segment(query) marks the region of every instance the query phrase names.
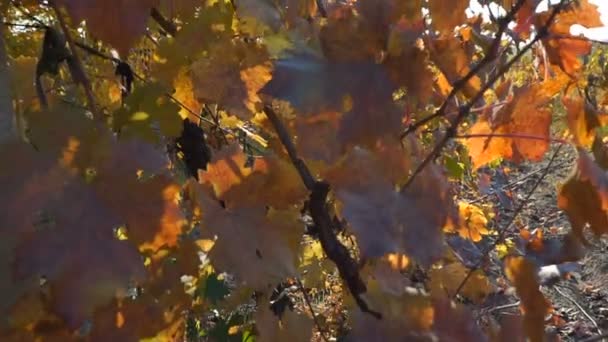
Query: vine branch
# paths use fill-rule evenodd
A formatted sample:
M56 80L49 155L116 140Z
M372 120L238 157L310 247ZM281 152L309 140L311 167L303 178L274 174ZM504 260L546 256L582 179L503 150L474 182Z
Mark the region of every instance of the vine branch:
M285 126L272 107L267 104L264 108L264 112L277 133L282 144L285 148L293 165L298 172L302 181L306 187L311 193L309 199L309 206L310 214L319 233L319 240L324 251L328 258L335 263L342 279L343 279L361 311L370 314L378 319L382 318L381 313L371 310L361 296L367 290L365 285L359 274L358 267L356 261L351 258L349 251L338 239L334 231L334 225L326 205L327 196L330 190L329 184L322 181L315 180L306 164L298 155L294 144Z

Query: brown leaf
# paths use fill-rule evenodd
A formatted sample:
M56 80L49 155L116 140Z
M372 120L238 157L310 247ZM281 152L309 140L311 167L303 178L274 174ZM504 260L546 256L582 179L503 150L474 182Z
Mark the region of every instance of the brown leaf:
M239 41L233 42L228 40L221 44L215 44L207 55L192 64L192 78L195 96L200 100L207 103L215 103L219 105L230 113L242 119L249 119L257 112L256 108L261 102L258 92L271 78L270 74L271 68L268 62L268 57L264 49Z
M430 299L420 294L406 293L399 295L393 295L383 291L375 281L369 281L368 286L368 291L365 296L370 307L382 309L383 318L380 320L355 308L351 312L353 330L349 334L353 341L359 342L368 341L431 341L431 328L433 324L434 311Z
M562 100L567 110L567 119L570 132L573 134L575 142L578 146L587 148L591 147L595 138L595 128L599 126L600 124L595 110L591 104L580 96L573 96L569 97L564 97Z
M505 260L505 272L508 279L512 282L516 289L517 293L521 300L523 313L523 324L525 333L531 342L540 342L544 341L545 332L544 329L544 323L545 315L551 312L551 306L540 291L537 276L537 267L530 261L523 257L510 257Z
M212 261L216 268L234 274L249 286L258 289L264 289L270 284L279 282L283 279L295 275L295 267L297 260L295 251L304 231L303 224L298 221L299 211L271 211L267 213L263 205L223 209L217 201L210 197L200 185L195 185L197 194L196 200L203 217L203 238L212 238L217 235L217 239L209 254Z
M469 7L469 1L463 0L452 1L450 0L429 0L429 8L432 20L433 27L442 32L452 32L455 27L464 24L466 20L465 10Z
M11 166L0 171L4 191L0 196L0 202L10 213L0 218L0 232L7 237L3 242L2 255L8 264L0 266L8 276L0 282L0 286L7 299L0 308L3 312L21 296L40 291L40 279L44 279L49 292L48 312L60 317L71 330L78 327L88 319L99 309L117 297L125 296L131 284L144 283L148 275L138 248L154 252L164 246L175 246L184 219L174 199L179 187L162 174L167 169L164 153L144 143L116 141L113 135L102 129L93 130L92 123L82 111L57 108L56 111L28 114L31 138L44 146L38 152L21 142L0 146L0 155L13 161Z
M280 341L307 342L311 340L313 327L313 320L304 314L300 314L287 309L280 319L269 309L269 305L260 305L257 310L255 316L256 327L259 332L259 336L256 336L256 341L267 342Z
M408 165L407 159L403 158L391 167L384 168L373 162L374 158L369 151L355 149L352 156L358 164L348 163L355 168L348 171L338 169L330 173L328 178L332 183L337 197L343 205L342 213L355 233L362 254L368 257L379 257L389 253L402 253L423 264L428 265L440 257L443 249L443 240L441 229L448 217L453 214L453 205L445 178L436 167L427 167L406 190L396 192L394 183L404 175L394 172Z
M411 23L401 20L391 29L388 41L388 54L383 64L388 68L389 75L395 84L405 86L407 90L408 99L411 101L418 101L421 105L425 105L431 96L434 80L434 76L429 67L429 53L423 49L420 38L421 34L424 30L424 24L421 19L419 22Z
M342 114L338 112L328 112L310 116L296 118L294 123L297 138L296 145L299 154L304 158L332 163L342 155L343 149L337 137L337 132Z
M579 149L579 156L577 166L574 173L570 177L560 188L558 198L558 207L566 212L571 223L574 234L583 241L588 242L584 236L584 229L587 223L597 237L608 232L608 177L604 171L593 161L585 151Z
M431 53L430 58L434 63L446 77L452 85L464 76L470 71L471 57L464 48L463 43L458 38L451 36L445 36L428 42ZM470 98L474 96L479 90L481 86L481 81L478 76L474 76L463 86L463 94ZM446 7L451 9L450 5Z
M429 273L430 282L428 284L431 291L431 295L437 298L440 298L446 295L451 296L455 295L458 288L467 275L469 270L463 266L460 262L456 262L441 266L432 269ZM472 276L468 280L459 293L475 303L482 303L487 296L492 292L492 287L486 276L479 270L473 272Z
M378 139L385 137L397 137L401 129L401 114L393 100L395 86L382 66L372 61L356 62L332 62L307 53L290 57L276 62L272 80L261 90L262 94L289 101L299 115L308 115L326 112L343 112L337 133L340 144L349 147L360 144L361 145L373 146Z
M58 3L65 6L72 17L77 21L86 21L87 27L93 36L103 40L117 49L122 57L126 57L129 50L141 36L145 33L149 16L157 1L153 0L130 1L128 0L59 0Z
M476 323L472 313L463 305L456 304L445 298L435 299L433 304L434 314L433 330L436 336L439 341L453 342L462 341L472 341L485 342L487 340L484 334Z

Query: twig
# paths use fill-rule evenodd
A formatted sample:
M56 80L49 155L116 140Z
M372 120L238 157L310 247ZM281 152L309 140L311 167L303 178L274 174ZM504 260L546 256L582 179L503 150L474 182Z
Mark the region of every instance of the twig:
M76 46L72 38L68 27L64 17L55 1L50 1L50 4L54 10L67 42L70 48L72 56L76 69L79 74L79 80L82 84L86 95L89 109L95 118L102 119L102 117L97 110L93 93L90 81L85 73L83 65L77 51Z
M468 103L460 108L458 115L447 130L442 139L437 143L433 149L421 163L417 167L404 185L404 189L411 185L415 179L429 163L437 157L450 139L456 136L457 130L459 126L469 114L474 104L482 98L485 92L493 86L512 66L515 63L540 40L549 34L547 29L551 24L557 14L561 9L566 0L562 0L554 9L543 27L540 28L536 36L527 44L512 58L494 74ZM519 0L513 7L509 13L503 19L502 25L506 27L525 0ZM495 40L499 40L504 30L499 28ZM447 107L447 98L441 108ZM459 88L463 87L462 83ZM443 115L443 111L439 112ZM457 88L456 85L453 90Z
M296 278L296 281L299 288L303 295L305 301L311 313L314 322L319 332L321 337L325 342L329 342L329 338L326 336L326 332L322 328L319 321L317 316L312 306L312 304L308 294L305 289L300 279L301 278Z
M292 163L298 172L302 181L306 187L311 193L309 199L309 206L310 214L319 233L318 238L325 253L336 265L342 279L343 279L361 311L368 313L381 320L382 316L379 312L372 311L360 295L366 291L366 287L359 274L358 267L356 261L352 259L348 250L338 239L334 232L334 223L327 209L326 200L331 186L325 182L315 180L307 166L302 159L299 158L294 144L286 128L271 106L266 105L264 108L265 113L278 135L281 142L287 151Z
M166 18L159 12L157 8L153 7L151 11L151 16L163 30L172 36L175 37L177 30L176 26L170 20Z
M576 300L562 291L558 286L554 286L553 289L562 296L567 299L575 305L579 310L594 326L600 335L603 334L603 333L597 322Z
M520 202L519 206L516 209L510 219L499 233L495 241L487 248L485 250L476 265L470 269L455 291L453 297L456 297L465 285L475 271L479 269L484 261L491 251L495 249L498 244L502 243L507 233L532 196L536 190L548 174L559 153L564 145L559 145L553 154L549 162L541 175L527 194L524 200Z
M517 307L521 304L521 301L517 301L517 302L506 304L498 306L492 308L487 311L489 313L506 309Z

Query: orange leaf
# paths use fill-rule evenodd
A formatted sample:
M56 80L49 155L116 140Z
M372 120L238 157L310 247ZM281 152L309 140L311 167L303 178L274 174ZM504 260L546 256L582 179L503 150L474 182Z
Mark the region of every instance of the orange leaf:
M429 48L431 52L431 59L446 77L452 85L464 76L470 71L471 57L464 48L463 44L458 38L450 36L445 36L429 42ZM478 76L474 76L463 86L463 93L469 98L477 94L481 86L481 81Z
M574 136L575 143L579 146L587 148L591 147L595 138L595 133L594 129L599 126L599 121L597 117L597 114L591 104L580 96L576 96L572 97L564 97L562 100L567 110L567 118L569 129Z
M567 38L570 34L570 27L575 24L579 24L588 28L603 26L600 17L597 6L588 2L588 0L583 0L570 3L568 8L560 12L554 19L552 24L549 28L549 37L542 40L546 50L550 63L559 67L567 74L572 77L577 75L583 67L579 57L587 55L591 52L591 42L580 39ZM544 26L550 14L551 10L537 16L536 21L536 27ZM559 38L551 38L551 35L561 36Z
M586 242L584 235L584 227L588 224L597 237L608 232L608 177L604 171L588 156L587 152L579 149L579 156L577 166L575 171L569 179L560 187L558 199L558 207L564 210L567 214L571 223L573 231L582 241Z
M429 8L432 20L432 26L442 32L452 32L455 27L463 24L466 20L465 10L469 7L469 1L465 0L458 0L454 1L450 0L429 0Z
M273 155L253 159L252 167L247 166L248 158L237 143L225 147L213 156L212 160L207 166L207 171L200 171L199 175L201 182L212 185L216 196L220 199L226 201L226 206L242 206L263 204L272 206L276 208L284 208L305 199L307 192L297 172L291 163Z
M512 282L516 289L517 293L521 300L524 319L523 318L524 331L531 342L540 342L544 341L545 332L544 329L544 323L545 315L551 312L551 306L539 289L539 285L536 277L537 271L537 267L530 261L524 258L525 257L510 257L505 260L505 272L508 279Z
M540 160L548 149L551 119L551 110L547 105L553 96L559 92L566 84L566 77L557 77L550 80L517 89L511 101L503 107L492 117L480 117L467 133L471 135L477 135L482 137L474 137L466 139L464 143L467 147L476 169L500 157L518 162L525 159L535 161ZM547 140L530 139L525 136L534 137ZM501 135L493 138L493 134Z

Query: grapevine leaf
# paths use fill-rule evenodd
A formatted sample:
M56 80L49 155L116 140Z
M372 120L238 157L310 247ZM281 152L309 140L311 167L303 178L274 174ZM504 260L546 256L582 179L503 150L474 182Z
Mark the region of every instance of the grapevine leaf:
M242 119L249 119L256 112L261 100L257 93L270 79L270 67L266 51L259 47L239 41L233 42L227 41L223 44L215 44L207 56L196 61L192 66L192 73L195 96L201 101L211 103L217 103L231 114L235 115Z
M300 341L304 342L310 341L312 335L313 321L307 316L288 310L283 314L281 318L276 317L267 304L258 308L255 315L256 326L260 332L256 340L263 342L278 341Z
M248 167L247 162L249 158L242 150L238 144L232 144L224 148L214 155L206 170L199 174L201 182L212 185L217 198L225 201L228 207L258 205L263 204L282 209L305 199L307 192L296 171L290 163L274 155L268 155L255 159L252 167Z
M570 27L575 24L582 25L586 27L596 27L603 26L598 10L597 6L588 2L588 0L584 0L570 3L567 9L558 13L548 30L550 35L549 37L542 40L546 50L549 61L552 65L557 66L567 74L573 77L581 71L582 64L579 58L588 55L591 51L591 42L585 40L574 38L567 38L570 34ZM537 27L544 26L551 11L538 14L536 20ZM552 38L552 36L557 36L557 38Z
M548 105L552 97L560 91L566 84L566 79L562 77L556 77L549 80L516 89L509 103L499 109L497 113L491 117L480 117L476 123L472 126L468 133L472 135L480 135L465 140L465 144L469 150L469 154L472 159L474 168L478 168L498 158L504 158L518 162L524 160L539 161L549 148L549 128L551 121L551 111ZM493 134L500 135L492 138Z
M431 41L429 48L431 52L430 58L445 76L452 86L470 71L470 66L471 56L465 49L464 44L457 37L446 36ZM473 76L463 87L463 93L468 97L474 96L479 90L481 86L481 79L477 76Z
M430 339L431 327L433 324L433 309L432 304L429 298L418 294L405 293L400 295L393 295L389 293L383 292L376 282L370 281L368 284L368 290L366 296L370 306L382 308L383 315L383 319L379 320L358 310L351 312L352 316L353 328L350 335L353 341L390 340L423 340Z
M389 253L402 253L425 265L429 265L441 256L443 248L441 228L452 213L452 204L445 181L439 170L433 167L426 168L410 187L401 191L395 191L395 183L404 176L409 162L403 155L388 162L377 159L368 150L354 149L351 155L354 161L347 164L355 168L349 171L338 168L330 172L328 178L334 187L337 197L343 203L341 214L346 218L357 237L361 253L367 257L379 257ZM429 248L418 248L423 245Z
M432 295L439 297L447 295L451 296L455 295L460 284L467 275L469 271L459 262L455 262L431 270L429 274L430 281L429 285ZM492 287L489 281L479 269L472 274L459 293L475 303L482 303L487 296L493 291Z
M60 0L58 3L65 6L72 17L77 21L86 21L87 26L91 34L105 41L117 49L121 55L126 56L129 50L141 36L145 33L147 22L156 0L131 1L113 0L106 1L104 0Z
M217 240L210 253L210 258L217 269L233 273L242 281L253 288L258 289L263 289L269 284L279 282L284 278L294 275L297 258L294 250L303 233L303 226L298 224L296 213L272 211L268 213L262 206L225 209L216 201L209 196L203 188L197 187L197 201L204 218L203 237L212 237L217 236Z
M113 120L114 129L121 131L121 134L129 136L136 136L151 142L159 142L159 138L158 129L164 136L173 137L178 137L182 131L182 119L178 113L180 108L166 97L164 90L160 84L148 84L136 89L127 99L123 107L118 110L114 113Z
M583 241L587 241L584 236L584 228L587 223L597 237L607 232L608 222L608 178L604 171L596 164L591 159L587 152L580 150L577 165L575 171L567 181L560 187L558 199L558 207L564 210L567 214L572 226L573 232Z
M465 11L469 6L469 2L465 0L454 1L444 0L429 0L429 8L434 27L442 32L452 32L454 28L462 23L466 21Z
M475 321L471 312L463 305L456 305L443 297L433 302L433 330L438 340L443 341L474 341L483 342L487 341L478 325L472 323Z
M579 96L573 96L571 97L564 97L562 100L567 110L567 120L570 131L573 134L575 142L578 146L589 148L593 144L595 137L595 133L594 129L600 125L600 122L594 109L590 103Z
M460 226L456 227L453 222L449 222L444 229L447 232L457 232L461 237L472 240L473 242L477 242L481 240L483 236L488 234L489 232L487 228L488 221L482 209L474 205L464 202L460 202L458 208L459 206L460 221L459 219Z
M535 342L545 341L545 334L544 325L545 315L551 311L551 306L540 290L537 278L537 267L530 261L523 257L516 256L505 259L505 271L507 278L514 284L517 294L521 299L523 314L523 324L525 333L529 340Z

